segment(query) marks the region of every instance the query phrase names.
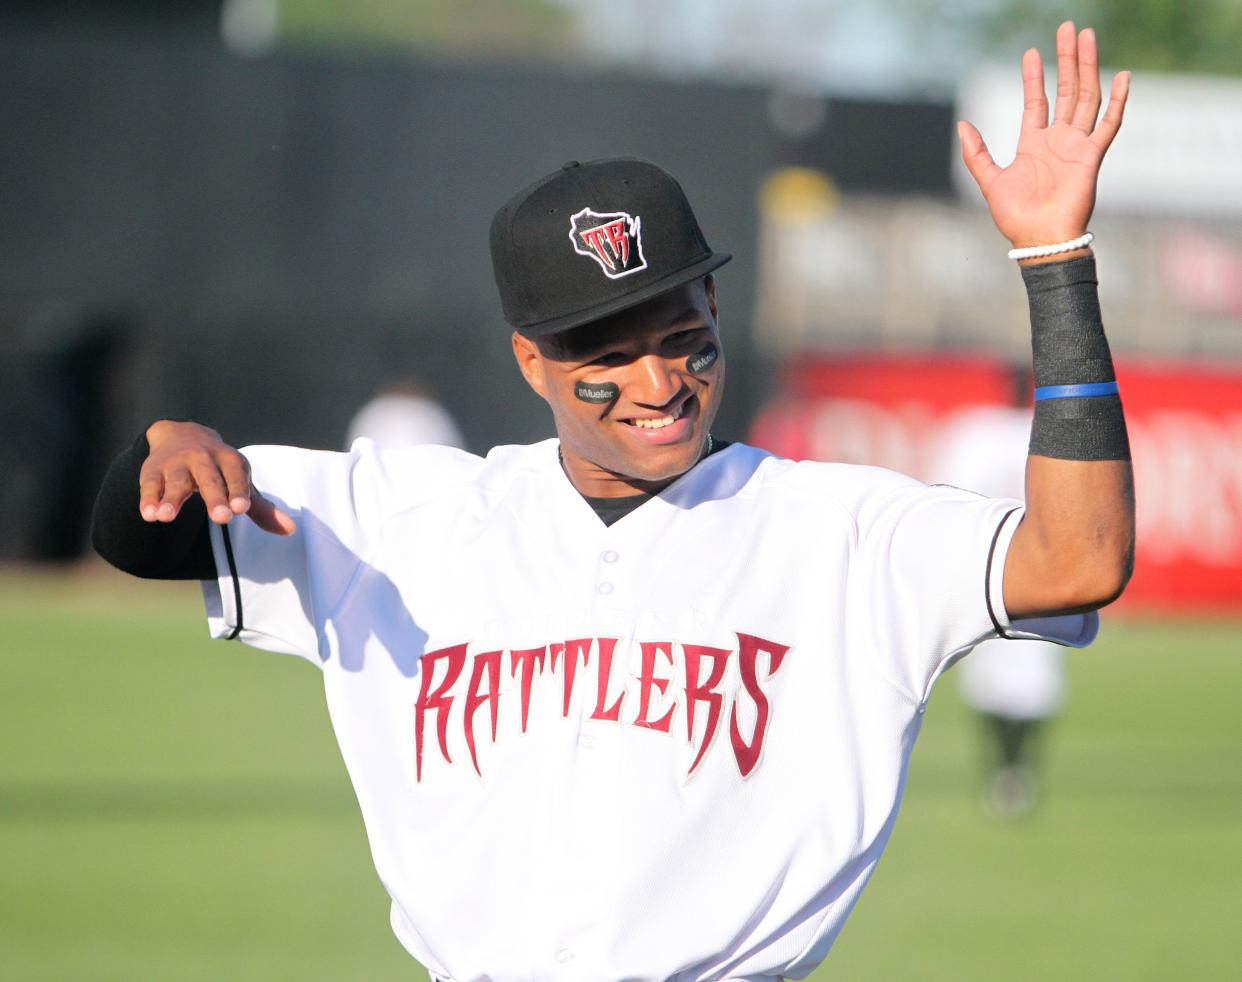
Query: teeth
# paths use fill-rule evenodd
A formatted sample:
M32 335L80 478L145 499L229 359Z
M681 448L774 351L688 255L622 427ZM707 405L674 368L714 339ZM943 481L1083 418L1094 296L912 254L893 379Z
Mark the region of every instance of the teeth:
M634 426L641 428L656 429L663 428L675 422L682 414L683 407L679 407L674 413L660 418L644 419L634 419L630 421Z

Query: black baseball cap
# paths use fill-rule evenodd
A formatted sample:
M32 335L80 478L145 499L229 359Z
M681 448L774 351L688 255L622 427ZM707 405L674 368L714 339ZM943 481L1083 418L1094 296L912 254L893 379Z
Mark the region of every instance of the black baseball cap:
M523 336L536 337L574 328L631 307L712 272L733 258L730 253L714 253L708 245L681 187L673 177L651 162L633 158L612 158L580 163L574 160L519 192L497 212L491 227L490 241L493 269L506 320Z

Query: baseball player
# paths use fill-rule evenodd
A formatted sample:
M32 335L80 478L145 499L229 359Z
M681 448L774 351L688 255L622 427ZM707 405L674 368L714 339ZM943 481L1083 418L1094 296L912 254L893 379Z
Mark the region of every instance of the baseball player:
M206 426L160 420L117 462L100 495L94 541L111 561L138 574L201 578L212 635L302 657L322 671L331 720L365 820L376 869L392 900L391 925L402 944L439 980L763 980L804 977L826 954L883 850L895 818L909 757L933 682L959 654L995 634L1089 643L1097 614L1125 586L1133 535L1128 449L1085 237L1100 160L1120 125L1129 77L1119 76L1102 119L1094 36L1065 24L1058 36L1059 96L1049 123L1038 52L1023 57L1027 105L1017 161L1000 169L968 123L961 130L964 154L1002 233L1033 262L1022 270L1031 297L1036 381L1046 397L1033 425L1026 504L917 482L882 469L782 460L711 434L726 375L713 273L731 257L709 248L679 184L653 164L626 158L567 165L521 191L497 212L490 235L494 270L519 370L552 412L558 437L529 446L499 446L482 458L444 447L384 449L362 439L346 454L270 446L234 450Z

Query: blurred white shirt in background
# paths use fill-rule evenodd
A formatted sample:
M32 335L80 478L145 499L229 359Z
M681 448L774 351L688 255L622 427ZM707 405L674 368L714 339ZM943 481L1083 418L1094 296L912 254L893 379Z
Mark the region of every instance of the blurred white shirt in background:
M948 484L994 497L1025 498L1025 468L1033 410L998 405L971 408L960 413L945 427L927 475L930 482ZM988 714L1016 720L1048 719L1061 708L1065 692L1063 648L1051 642L1028 640L994 640L981 643L954 668L963 697L972 708Z

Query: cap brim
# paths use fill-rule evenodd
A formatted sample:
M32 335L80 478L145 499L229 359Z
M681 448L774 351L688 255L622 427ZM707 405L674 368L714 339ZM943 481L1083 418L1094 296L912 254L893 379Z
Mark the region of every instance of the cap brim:
M584 310L535 324L515 328L522 335L530 338L545 336L578 327L631 308L684 284L704 276L722 266L733 258L732 253L713 253L700 261L646 284L640 289Z

